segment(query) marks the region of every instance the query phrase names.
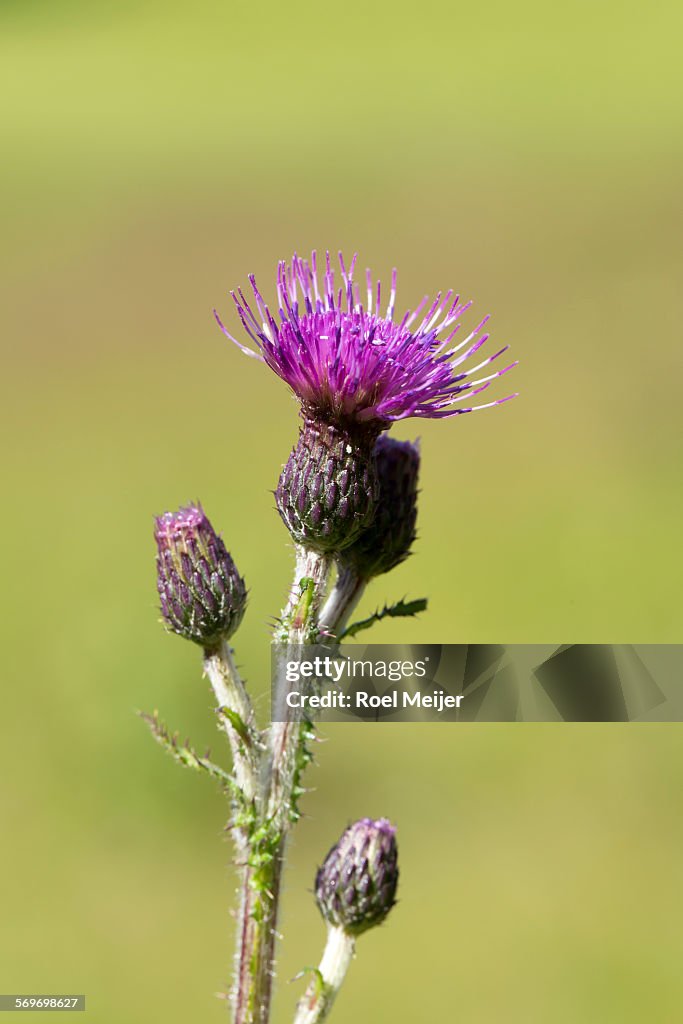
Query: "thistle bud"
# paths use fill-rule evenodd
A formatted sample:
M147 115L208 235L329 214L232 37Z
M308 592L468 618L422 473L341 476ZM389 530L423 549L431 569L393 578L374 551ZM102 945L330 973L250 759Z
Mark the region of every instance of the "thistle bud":
M344 563L350 565L358 576L366 580L390 571L407 558L416 536L417 488L420 459L419 449L416 443L398 441L384 434L378 438L374 449L379 487L379 495L373 522L343 554Z
M297 441L281 474L275 494L277 506L284 523L297 543L323 553L335 553L349 546L373 520L378 490L373 451L374 432L369 436L359 431L350 434L331 424L320 421L306 420Z
M158 549L157 564L157 583L163 619L170 630L208 649L212 649L235 632L244 615L247 594L245 584L224 544L200 506L190 505L173 513L167 512L155 520L155 537Z
M315 893L319 909L329 925L342 928L349 935L356 936L384 920L394 904L398 878L396 831L387 819L374 820L365 817L347 828L336 845L331 849L316 876Z

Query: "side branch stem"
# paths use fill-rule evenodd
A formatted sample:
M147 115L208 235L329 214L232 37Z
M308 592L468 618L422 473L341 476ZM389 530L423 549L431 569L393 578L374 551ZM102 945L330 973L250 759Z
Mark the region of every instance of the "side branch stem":
M354 938L338 927L329 927L328 932L327 943L319 966L297 1008L294 1024L318 1024L326 1018L342 984L354 953L355 942Z
M218 648L205 651L204 660L204 670L212 687L221 716L221 722L230 744L237 783L248 802L256 798L258 749L258 738L252 706L235 664L232 649L225 641Z
M356 574L352 569L340 567L337 579L331 592L320 613L320 630L321 636L331 636L338 638L363 595L367 582Z

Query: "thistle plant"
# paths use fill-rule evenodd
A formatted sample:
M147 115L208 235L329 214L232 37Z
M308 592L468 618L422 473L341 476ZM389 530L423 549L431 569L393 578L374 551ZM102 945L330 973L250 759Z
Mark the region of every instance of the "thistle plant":
M319 274L315 251L309 262L297 256L277 268L277 316L263 299L252 275L249 301L242 290L231 293L246 336L244 343L230 334L216 314L221 329L244 353L265 363L287 384L300 403L300 434L281 472L275 491L277 509L294 542L295 572L286 602L273 630L276 699L279 705L291 686L283 666L302 644L335 644L388 616L408 616L427 607L424 599L387 605L363 621L347 624L368 583L389 572L409 556L416 534L420 450L416 443L397 441L386 434L394 422L409 418L443 419L497 405L514 395L479 404L473 400L516 363L490 369L507 345L481 360L472 359L487 340L486 317L460 341L461 318L471 306L449 291L396 318L396 271L383 312L381 285L365 273L366 303L355 279L356 256L347 267L340 253L340 279L336 280L329 253ZM278 910L288 835L300 816L300 802L315 726L301 709L289 709L286 721L258 724L247 687L236 667L231 641L245 614L247 589L226 546L199 505L191 505L156 518L157 576L162 618L167 628L202 648L204 671L215 696L218 723L229 744L233 766L227 771L172 736L156 714L145 717L157 739L179 763L215 778L226 792L240 880L236 950L230 995L233 1024L269 1024L275 968ZM317 872L314 894L329 931L322 959L296 1011L295 1024L315 1024L327 1017L350 963L358 935L384 921L394 904L398 879L396 829L385 819L362 818L346 829Z

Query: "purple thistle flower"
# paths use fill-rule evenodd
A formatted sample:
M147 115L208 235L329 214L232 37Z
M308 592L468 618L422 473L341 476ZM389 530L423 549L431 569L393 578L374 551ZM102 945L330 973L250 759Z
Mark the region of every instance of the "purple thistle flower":
M309 263L295 254L290 265L280 261L277 273L278 321L260 294L253 274L249 278L254 296L253 310L241 289L231 293L244 328L255 345L256 351L231 336L214 310L220 328L246 354L263 361L288 384L301 403L305 418L320 420L350 429L355 424L371 424L382 431L394 421L410 417L445 418L499 404L515 395L482 404L471 404L471 399L485 391L495 379L516 365L516 361L482 376L476 375L508 350L507 345L468 369L465 365L485 343L489 335L482 332L489 318L485 317L472 332L456 344L452 344L460 328L460 318L472 305L450 291L439 293L429 307L427 297L399 321L395 320L396 270L392 271L391 287L385 313L381 313L381 283L374 285L370 271L366 271L367 302L362 305L360 287L353 277L357 259L355 254L347 270L340 252L341 284L337 289L328 251L320 282L315 250Z
M247 594L245 584L224 544L200 506L190 505L175 512L167 512L155 519L155 538L158 550L157 563L157 583L163 619L170 630L208 649L216 648L222 640L227 640L238 628L245 611Z
M398 879L398 853L394 826L385 818L374 820L364 817L348 827L330 851L316 876L315 893L319 908L326 921L334 927L340 927L350 935L358 935L383 921L394 905Z

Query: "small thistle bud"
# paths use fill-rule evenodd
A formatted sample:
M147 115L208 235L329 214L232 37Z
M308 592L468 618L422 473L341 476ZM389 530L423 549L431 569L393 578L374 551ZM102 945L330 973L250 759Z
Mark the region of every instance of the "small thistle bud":
M285 524L296 542L321 553L337 553L352 543L373 520L378 489L372 445L376 434L357 431L349 433L332 424L306 419L298 439L281 474L275 494L278 509Z
M336 845L331 849L316 876L315 893L319 909L329 925L342 928L349 935L356 936L384 920L394 904L398 878L396 831L387 819L374 820L365 817L347 828Z
M245 584L224 544L200 506L190 505L173 513L168 512L155 519L155 537L158 549L157 564L157 583L163 619L170 630L208 649L215 648L222 640L226 640L236 631L244 615L247 594Z
M390 571L407 558L416 536L417 488L420 459L419 449L417 443L401 442L383 434L378 439L375 446L376 467L379 484L379 495L374 518L371 524L343 554L344 563L350 565L359 577L366 580Z

